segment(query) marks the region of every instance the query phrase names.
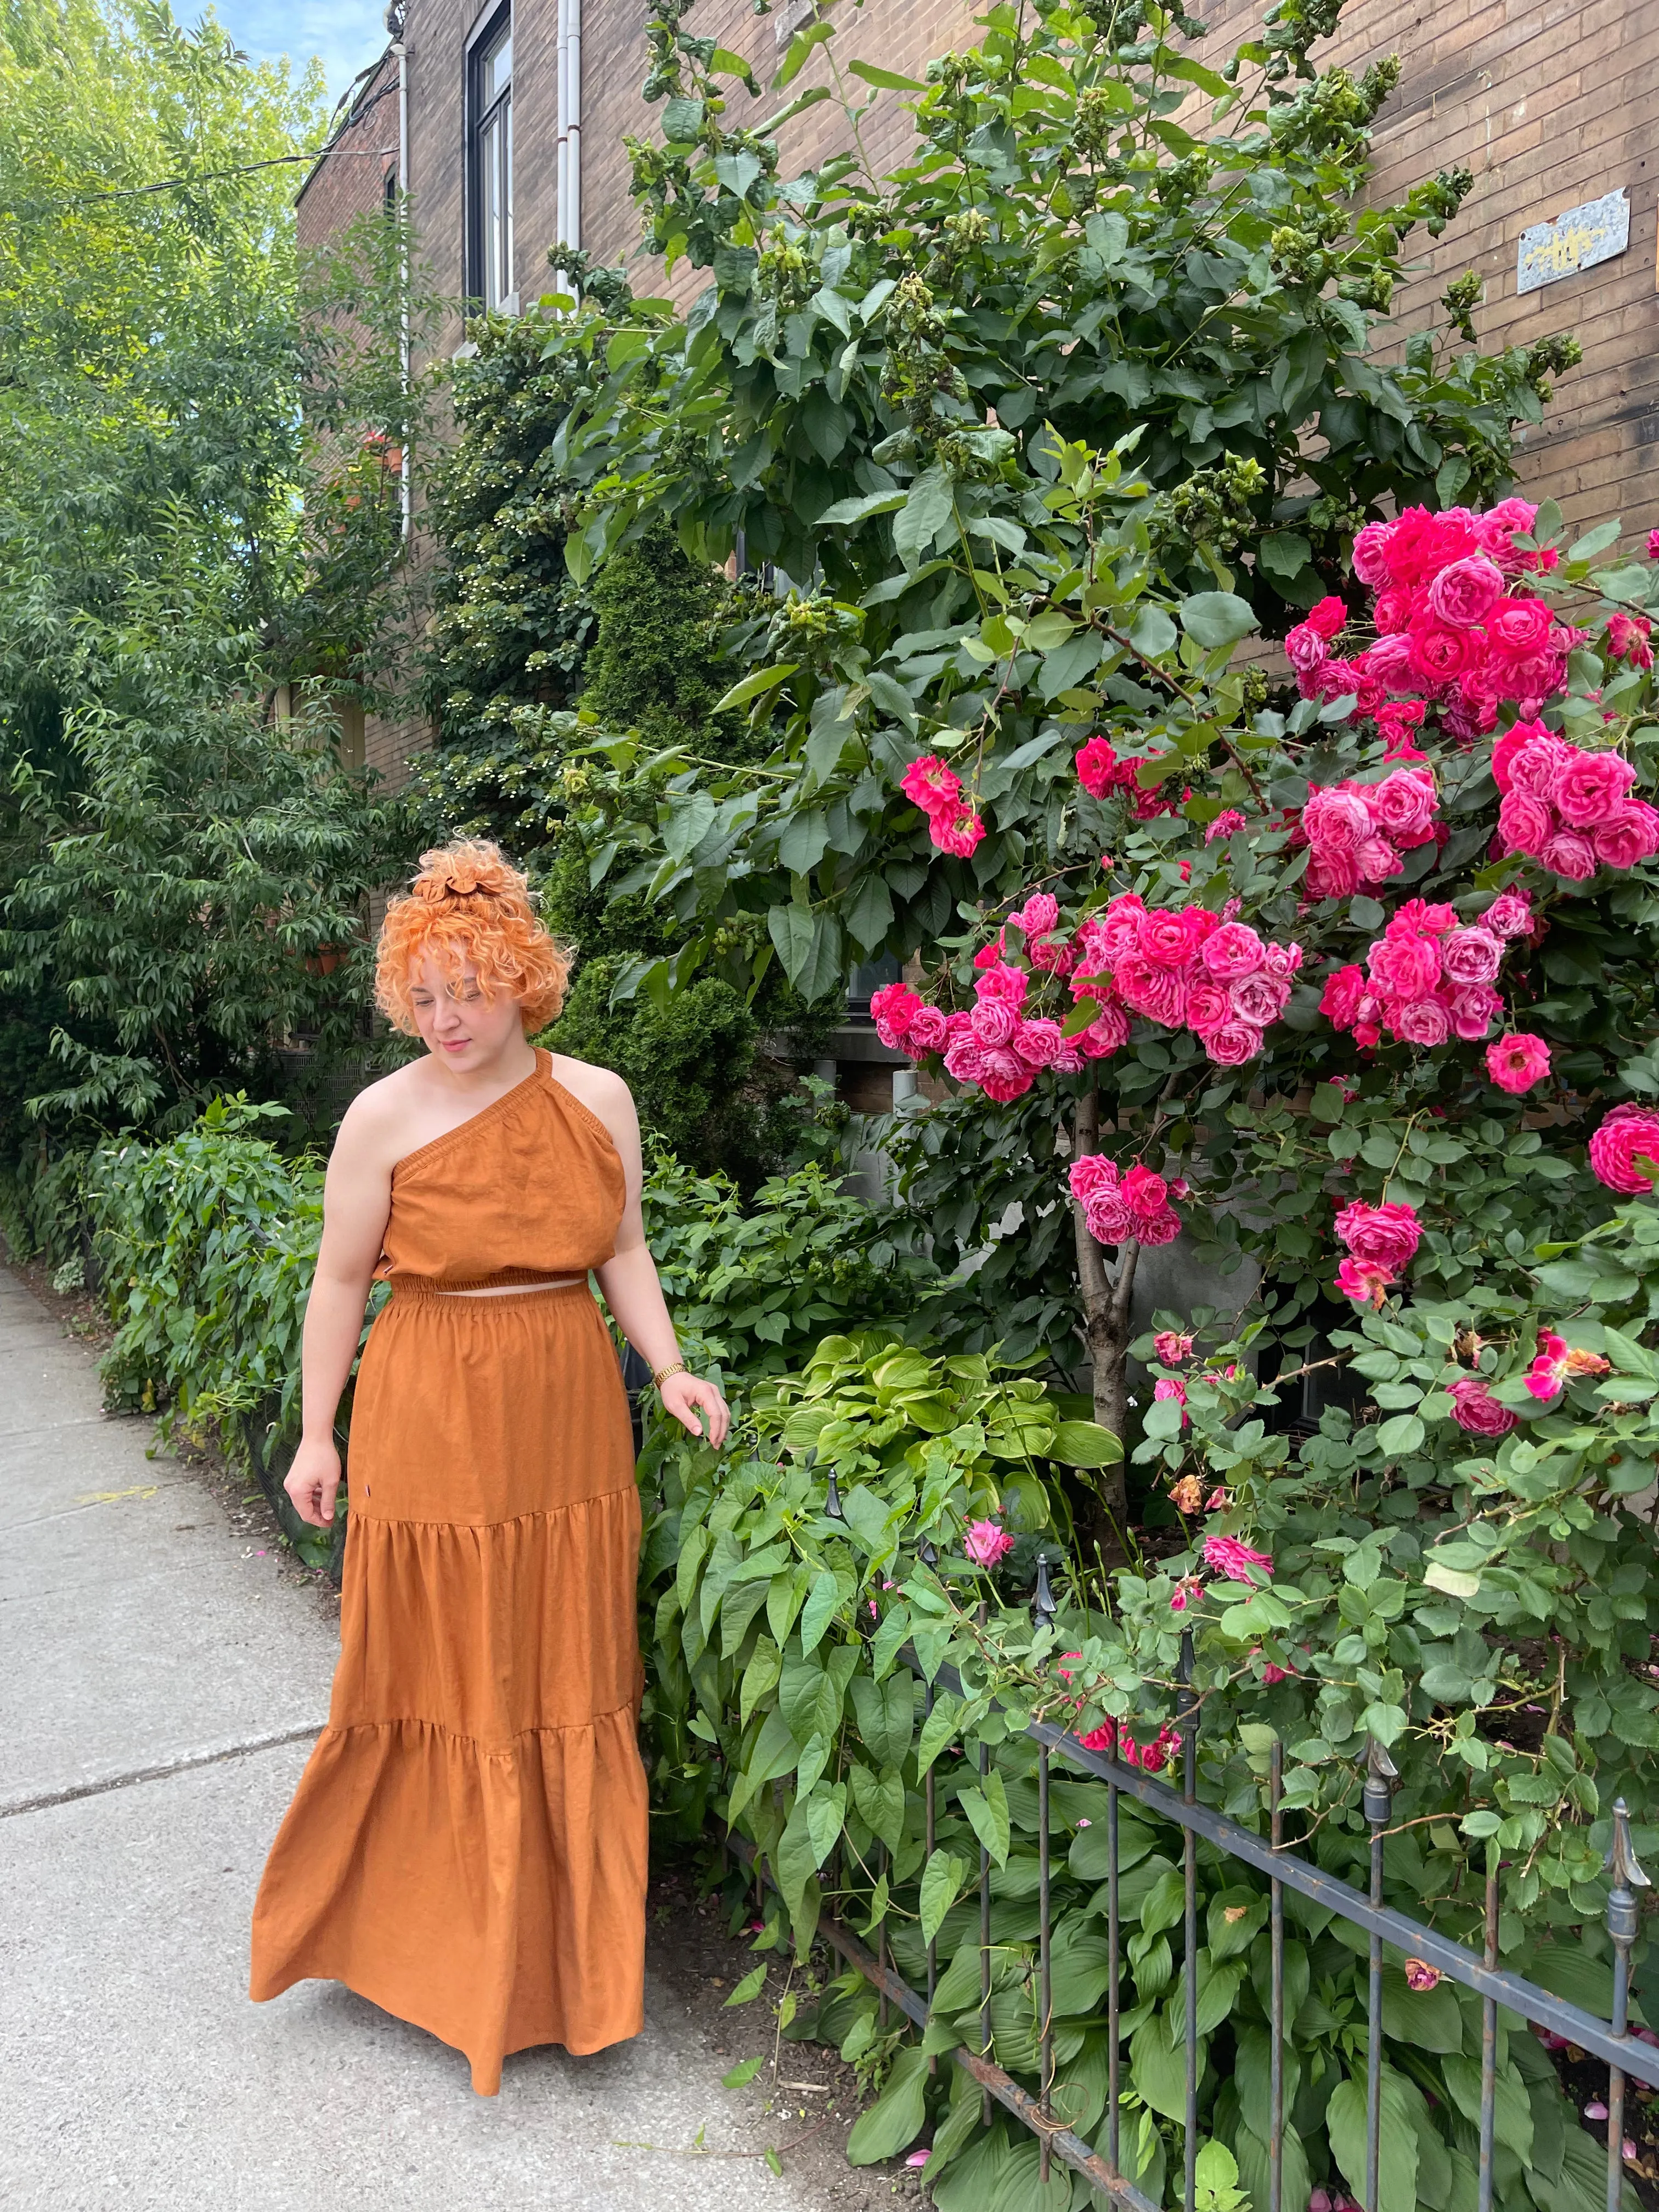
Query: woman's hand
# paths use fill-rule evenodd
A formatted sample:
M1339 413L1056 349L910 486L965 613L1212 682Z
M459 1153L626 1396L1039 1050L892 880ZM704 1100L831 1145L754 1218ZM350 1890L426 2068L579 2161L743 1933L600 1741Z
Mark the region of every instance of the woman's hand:
M284 1488L298 1516L310 1524L325 1528L331 1524L342 1472L339 1453L331 1442L318 1439L302 1439L284 1482Z
M705 1438L716 1449L724 1444L730 1425L730 1409L715 1384L703 1378L684 1372L665 1378L659 1392L664 1408L696 1436Z

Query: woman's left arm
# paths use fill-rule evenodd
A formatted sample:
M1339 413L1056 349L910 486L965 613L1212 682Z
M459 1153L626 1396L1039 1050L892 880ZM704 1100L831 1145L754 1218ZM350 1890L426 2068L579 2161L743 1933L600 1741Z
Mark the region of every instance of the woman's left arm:
M605 1301L625 1337L657 1374L682 1358L653 1259L646 1242L641 1211L642 1161L638 1122L631 1096L622 1079L606 1071L585 1067L583 1091L611 1133L624 1170L625 1200L613 1256L595 1270ZM718 1448L724 1443L729 1426L729 1408L715 1384L683 1370L666 1377L658 1387L663 1407L690 1431Z

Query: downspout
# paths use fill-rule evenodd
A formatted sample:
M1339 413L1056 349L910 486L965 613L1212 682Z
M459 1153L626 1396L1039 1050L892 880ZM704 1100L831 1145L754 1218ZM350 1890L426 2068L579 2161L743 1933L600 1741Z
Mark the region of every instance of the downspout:
M408 224L409 163L409 117L406 51L404 40L407 0L392 0L384 20L392 40L389 51L396 58L398 75L398 218L399 228L399 377L406 417L401 429L399 500L401 538L407 543L412 526L412 465L407 416L411 381L410 278Z
M581 236L581 0L559 0L557 47L556 242L560 247L580 248ZM575 286L561 252L555 281L560 291L573 291Z

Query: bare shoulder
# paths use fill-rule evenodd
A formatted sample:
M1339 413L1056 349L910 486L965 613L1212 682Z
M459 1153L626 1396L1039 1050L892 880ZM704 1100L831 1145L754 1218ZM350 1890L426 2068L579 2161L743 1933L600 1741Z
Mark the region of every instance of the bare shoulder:
M577 1059L555 1053L550 1054L550 1071L556 1080L596 1115L614 1133L625 1133L638 1123L630 1091L623 1079L614 1072Z
M343 1154L365 1164L380 1158L391 1162L409 1148L409 1131L424 1087L421 1081L421 1063L412 1061L367 1085L352 1101L342 1119L335 1148L337 1155Z

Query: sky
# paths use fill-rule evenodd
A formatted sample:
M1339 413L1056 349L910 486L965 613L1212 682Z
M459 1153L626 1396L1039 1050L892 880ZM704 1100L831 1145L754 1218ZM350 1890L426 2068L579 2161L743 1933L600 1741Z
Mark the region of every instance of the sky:
M347 88L359 70L379 55L386 43L384 0L216 0L215 13L233 38L253 59L261 60L288 55L298 69L314 56L321 58L326 76L331 105ZM181 20L190 20L192 11L187 3L176 5Z

